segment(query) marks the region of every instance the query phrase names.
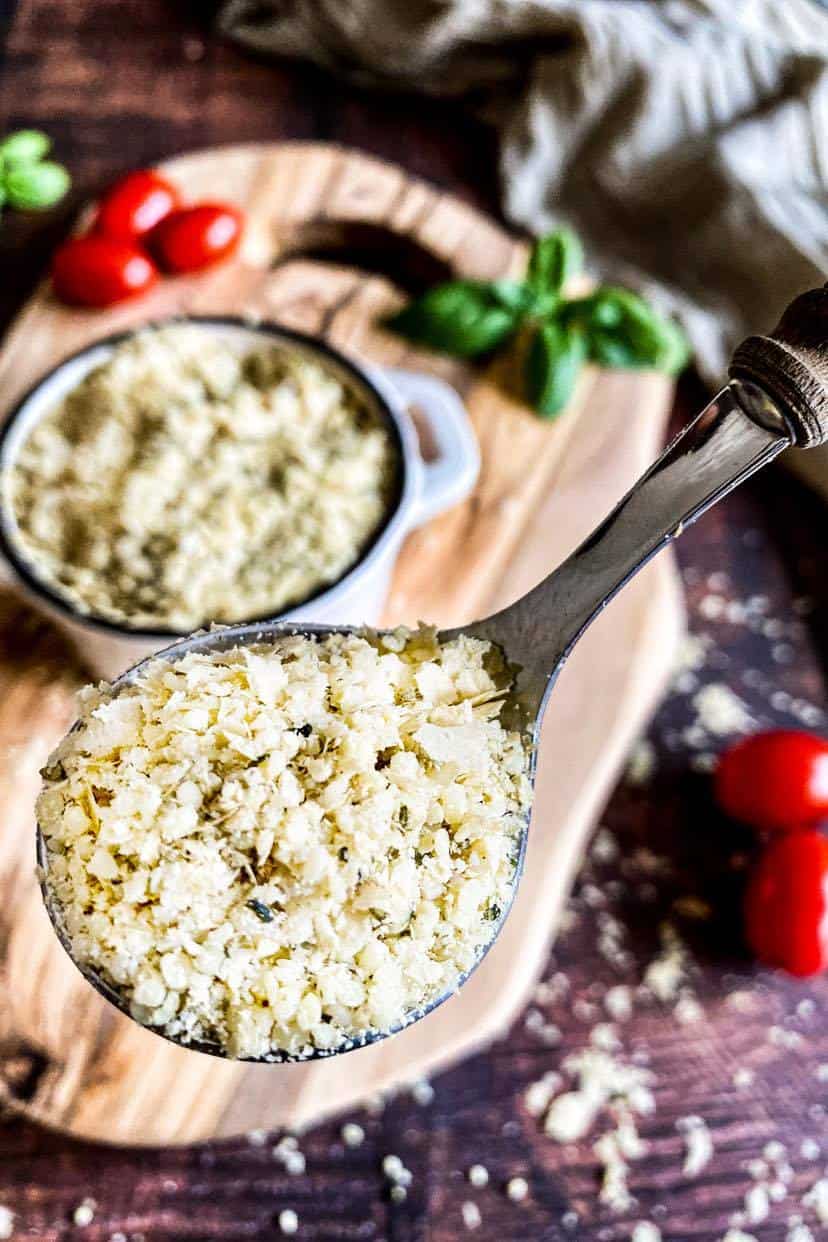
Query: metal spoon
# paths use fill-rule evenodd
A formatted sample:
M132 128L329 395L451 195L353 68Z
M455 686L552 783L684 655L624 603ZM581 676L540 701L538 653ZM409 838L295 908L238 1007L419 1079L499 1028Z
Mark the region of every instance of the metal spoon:
M770 338L750 337L735 353L730 370L731 381L681 433L599 527L564 563L522 598L500 612L465 627L440 633L445 641L462 633L491 641L503 650L516 673L508 723L526 729L531 742L531 776L533 780L538 737L548 697L572 648L593 619L648 560L727 493L790 446L811 447L828 441L828 285L795 300ZM149 658L175 661L192 652L215 652L247 644L271 642L290 634L324 635L353 632L359 627L279 623L231 626L190 637ZM468 974L446 992L390 1030L365 1032L334 1052L316 1051L300 1058L275 1050L263 1060L278 1061L318 1058L373 1043L423 1017L460 987ZM49 854L39 828L37 842L43 899L60 941L72 957L72 946L48 881ZM75 963L91 984L123 1012L130 1013L126 999L85 963ZM512 893L513 897L523 868L529 818L520 840ZM141 662L114 682L116 690L137 681L149 660ZM508 906L493 925L490 939L480 950L476 966L492 945L508 913ZM229 1055L218 1043L184 1045L225 1058Z

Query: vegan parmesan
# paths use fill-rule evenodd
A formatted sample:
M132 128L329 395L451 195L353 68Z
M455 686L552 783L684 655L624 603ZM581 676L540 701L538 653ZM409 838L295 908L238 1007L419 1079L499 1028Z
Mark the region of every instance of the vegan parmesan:
M352 386L301 349L279 343L242 352L230 339L189 324L142 331L124 342L33 428L4 479L5 499L15 517L17 549L39 580L81 612L132 628L161 628L185 634L209 622L227 623L276 615L337 580L358 560L388 514L396 472L396 453L389 433Z
M272 643L152 660L133 683L82 691L80 720L44 768L45 785L38 802L50 899L78 964L97 972L123 998L135 1019L184 1044L217 1044L234 1058L275 1058L341 1050L372 1032L395 1030L456 986L478 959L511 899L518 850L529 805L528 753L521 733L507 731L498 718L510 680L499 651L487 642L464 636L441 643L432 630L375 635L283 636Z

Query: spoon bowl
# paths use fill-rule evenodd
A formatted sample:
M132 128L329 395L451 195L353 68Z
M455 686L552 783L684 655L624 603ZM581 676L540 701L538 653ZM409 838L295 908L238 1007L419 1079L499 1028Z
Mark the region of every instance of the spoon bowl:
M503 723L524 733L528 749L530 785L534 785L538 741L545 708L561 668L587 626L649 559L731 490L790 446L810 447L828 440L828 286L796 299L771 338L749 338L735 354L730 383L687 426L588 539L539 584L507 608L470 625L440 633L442 642L463 635L486 640L502 650L514 678L505 707ZM205 630L176 643L125 672L114 684L115 692L139 680L150 659L176 661L193 652L216 652L296 635L322 639L333 633L360 633L360 627L283 622L266 622ZM463 984L494 943L512 905L523 868L529 827L529 810L519 838L510 894L471 968L439 996L389 1029L360 1032L347 1044L298 1056L274 1049L262 1061L314 1060L377 1042L427 1015ZM72 945L49 885L49 852L38 827L38 857L44 901L60 941L72 957ZM126 1000L93 969L76 962L89 982L124 1013L130 1014ZM228 1051L218 1045L186 1043L186 1047L228 1058Z

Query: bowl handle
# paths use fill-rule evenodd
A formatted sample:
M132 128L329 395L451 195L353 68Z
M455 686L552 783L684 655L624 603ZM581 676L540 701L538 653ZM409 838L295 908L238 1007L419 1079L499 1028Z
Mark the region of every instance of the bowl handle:
M480 454L476 436L464 405L455 390L445 382L429 375L388 367L385 373L392 385L406 402L416 407L425 425L426 436L435 457L423 461L423 486L412 515L411 526L419 526L467 497L474 486L480 470Z

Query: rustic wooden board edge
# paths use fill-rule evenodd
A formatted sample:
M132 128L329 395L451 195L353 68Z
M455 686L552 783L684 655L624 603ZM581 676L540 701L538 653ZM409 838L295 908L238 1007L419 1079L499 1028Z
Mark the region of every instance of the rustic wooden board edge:
M632 415L629 437L646 457L665 419L670 389L659 377L588 375L568 413L549 431L502 391L497 373L475 375L449 361L415 353L370 326L388 299L388 283L374 276L329 268L322 274L296 251L295 219L312 210L314 220L372 220L401 231L467 275L502 275L513 270L525 248L480 213L384 162L331 144L291 143L218 148L170 162L212 189L215 157L235 170L241 196L254 195L260 226L251 230L248 262L219 269L201 284L185 279L163 286L155 303L118 310L109 321L113 329L188 306L203 312L234 302L244 313L272 315L289 323L323 322L338 344L386 363L413 362L450 379L466 393L488 464L476 496L411 538L401 557L391 606L394 620L409 614L459 621L482 608L504 582L543 573L569 549L574 530L532 533L533 515L551 505L552 527L560 518L554 502L585 431L598 425L589 418L591 402L620 401L619 412ZM499 994L496 1007L474 994L483 969L455 999L413 1031L327 1066L285 1068L277 1084L270 1069L242 1069L175 1049L124 1020L104 1018L86 1041L73 1039L72 1024L41 1014L35 1023L33 1053L47 1055L43 1094L17 1106L29 1117L84 1138L148 1146L197 1141L265 1125L306 1124L328 1111L339 1111L376 1089L429 1070L494 1038L522 1002L547 950L546 937L533 940L533 968ZM631 686L622 728L602 750L599 777L579 801L580 812L555 839L566 836L569 862L557 869L561 894L568 882L587 830L632 737L660 689L661 675L650 662L631 660L630 668L614 669L615 686ZM659 633L661 651L668 652L680 629L679 611L670 603L669 562L661 561L614 606L629 623L632 644L640 655L640 612ZM54 317L57 328L101 335L99 318L68 315L51 303L43 285L14 324L0 356L0 385L13 367L14 354L38 368L28 354L38 306ZM453 550L469 548L483 561L446 603L434 565L449 565ZM69 965L59 957L47 926L39 969L59 987ZM324 166L324 203L306 179L315 154ZM34 919L45 919L34 890L20 895ZM408 1053L405 1041L425 1030L431 1046ZM517 906L506 935L518 936ZM49 1061L49 1050L63 1046L69 1054ZM599 467L593 481L606 489L608 478ZM347 1093L331 1090L338 1078L346 1079ZM621 486L639 471L627 464ZM579 514L588 527L600 513ZM29 832L22 813L16 832ZM286 202L294 215L278 216ZM261 1073L271 1075L263 1092ZM86 1013L83 999L74 1015ZM580 468L591 469L588 453ZM88 1005L102 1005L92 993Z

